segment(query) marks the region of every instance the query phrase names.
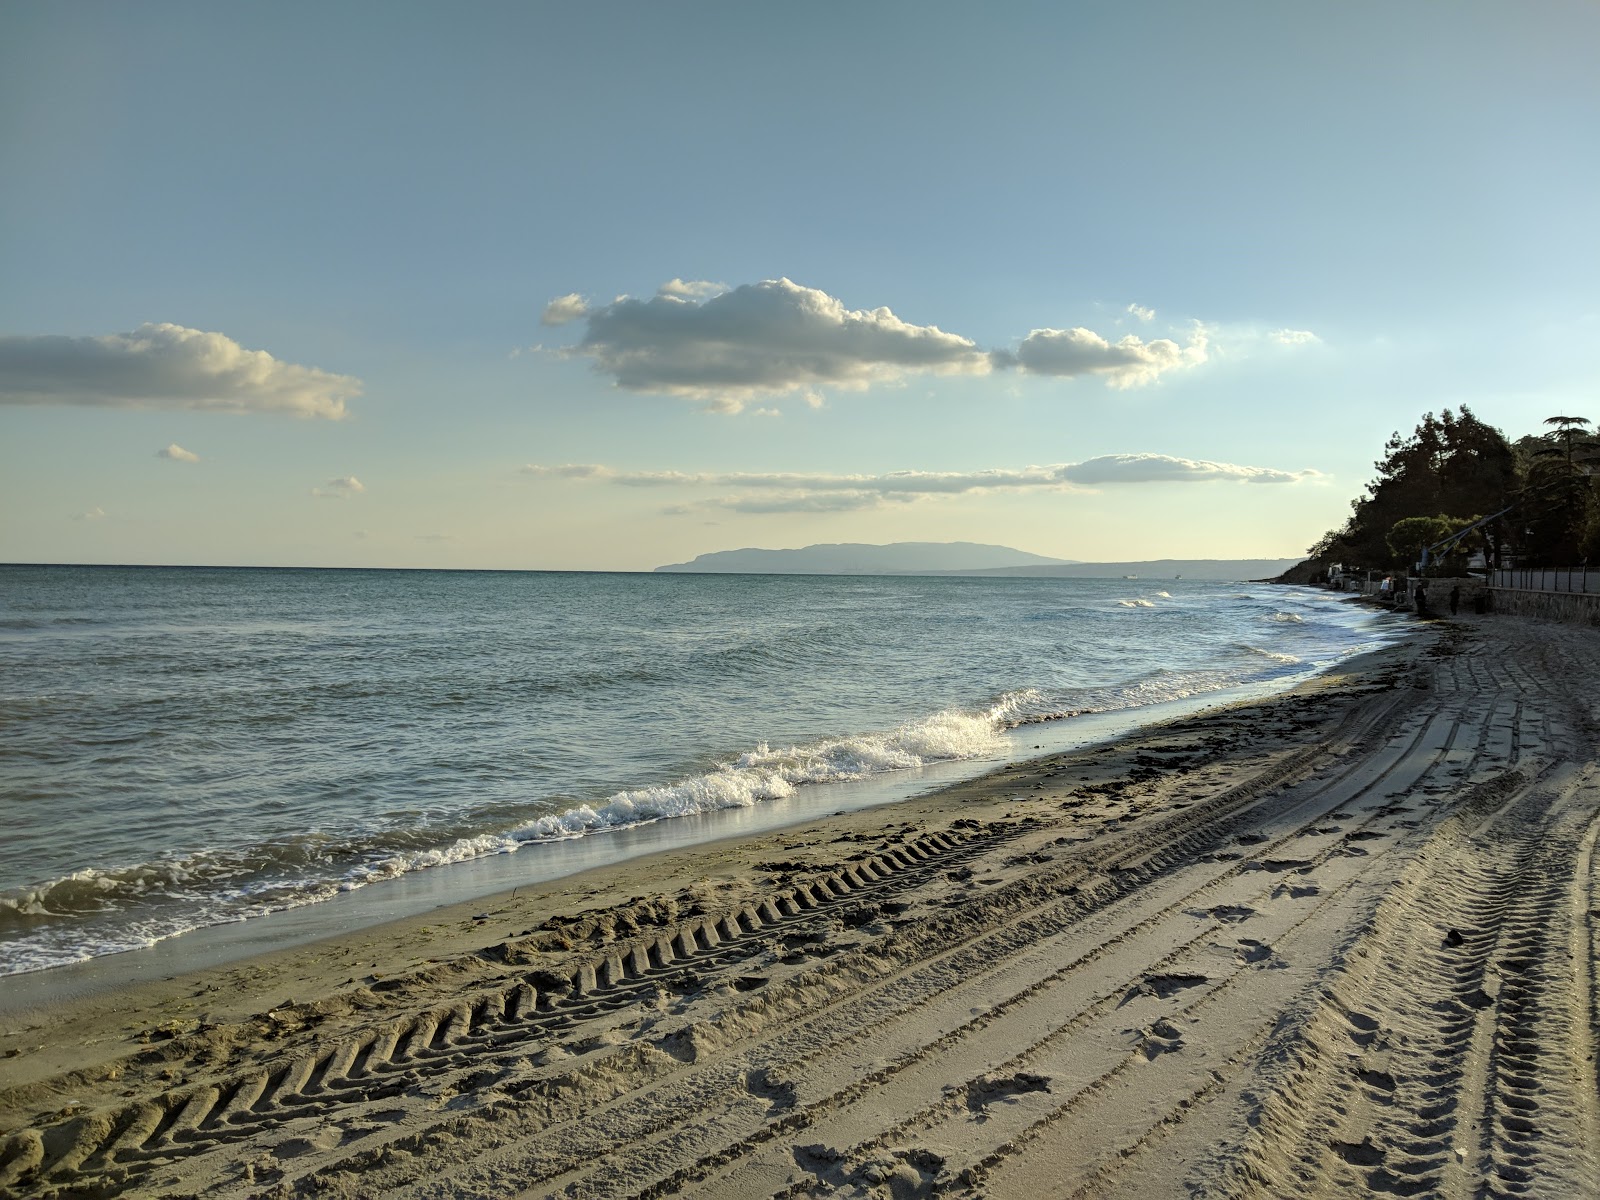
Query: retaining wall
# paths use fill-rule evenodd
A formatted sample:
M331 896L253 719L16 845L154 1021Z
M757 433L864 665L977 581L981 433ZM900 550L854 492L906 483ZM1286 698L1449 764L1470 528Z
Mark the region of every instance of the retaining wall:
M1491 608L1494 612L1522 616L1528 616L1577 624L1600 626L1600 594L1579 594L1496 587L1490 589Z

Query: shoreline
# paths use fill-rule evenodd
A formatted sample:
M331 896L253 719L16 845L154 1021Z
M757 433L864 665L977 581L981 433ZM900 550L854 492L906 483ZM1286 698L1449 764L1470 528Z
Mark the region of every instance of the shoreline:
M1077 750L1054 751L894 803L657 853L229 964L7 1015L0 1037L8 1084L0 1099L0 1193L17 1195L131 1187L225 1195L403 1195L437 1172L434 1188L464 1194L585 1194L866 1195L1017 1194L1082 1185L1097 1194L1176 1195L1227 1170L1234 1191L1269 1194L1311 1172L1305 1195L1344 1195L1369 1170L1325 1147L1369 1145L1378 1159L1402 1153L1385 1123L1412 1110L1408 1053L1428 1042L1456 983L1429 973L1441 939L1474 946L1491 920L1457 885L1503 849L1577 857L1536 865L1570 903L1540 910L1551 963L1567 962L1584 915L1569 900L1591 876L1600 788L1593 762L1595 701L1563 688L1560 671L1600 665L1600 635L1505 619L1440 623L1262 701L1219 705ZM1545 1183L1580 1194L1596 1161L1581 1097L1573 1114L1544 1100ZM1326 997L1405 1039L1354 1044L1367 1075L1391 1082L1385 1101L1340 1063ZM1361 966L1411 936L1425 947L1403 995ZM1561 1059L1590 1035L1562 1026ZM1563 1085L1536 1068L1547 1098ZM1474 1063L1479 1038L1452 1049Z
M1361 653L1279 691L1270 684L1245 685L1149 706L1024 725L1008 731L1018 743L1006 759L953 760L846 784L813 785L799 791L805 812L788 814L789 801L717 810L553 842L403 876L324 901L238 922L205 927L136 949L52 968L3 976L5 996L0 996L0 1023L15 1025L66 1003L93 1003L107 995L150 987L163 1001L169 985L220 972L271 970L352 940L370 940L388 954L404 956L405 946L444 926L455 930L448 953L461 952L455 942L480 936L478 913L511 911L512 900L583 894L588 877L647 875L660 868L668 878L685 874L675 858L722 860L754 851L774 836L876 814L892 816L910 804L924 820L945 814L947 793L969 788L983 794L1049 775L1043 764L1068 754L1137 755L1139 744L1174 723L1263 706L1303 693L1315 694L1391 658L1409 658L1429 631L1422 627L1394 644ZM499 866L520 875L514 884L483 889L429 887L439 875ZM327 930L345 910L364 907L396 910L394 915L360 923L354 929ZM530 873L520 869L542 853L570 859ZM420 901L390 898L409 885L423 894ZM6 1030L0 1030L0 1057L12 1048ZM733 825L705 836L696 826ZM617 843L640 843L615 854ZM1036 737L1052 744L1027 746Z
M691 848L701 843L751 836L845 812L888 806L1046 754L1066 752L1134 736L1142 729L1207 709L1251 703L1301 687L1320 675L1344 669L1341 661L1299 680L1264 680L1134 707L1087 712L1015 725L999 734L1008 745L1000 754L970 759L935 760L916 768L888 771L846 781L801 784L790 796L643 821L636 825L592 830L575 837L526 842L514 852L488 854L403 873L321 899L238 920L226 920L159 936L148 944L66 963L0 975L0 1022L29 1007L53 1003L58 996L81 997L150 980L225 965L343 934L352 925L376 927L424 916L443 907L486 903L513 888L546 884L621 861ZM1421 630L1406 630L1400 641L1425 635Z

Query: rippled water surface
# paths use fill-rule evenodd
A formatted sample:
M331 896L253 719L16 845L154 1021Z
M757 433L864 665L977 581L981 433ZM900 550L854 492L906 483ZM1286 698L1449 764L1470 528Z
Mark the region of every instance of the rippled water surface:
M0 841L0 973L51 966L141 945L197 927L313 902L401 874L548 840L773 799L805 786L996 753L1005 730L1025 721L1128 708L1264 680L1290 681L1397 636L1390 619L1305 590L1179 581L908 578L142 568L0 567L0 800L9 835Z

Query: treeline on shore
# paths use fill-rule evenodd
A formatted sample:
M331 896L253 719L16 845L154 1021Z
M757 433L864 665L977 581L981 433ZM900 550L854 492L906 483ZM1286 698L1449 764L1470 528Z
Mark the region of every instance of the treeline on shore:
M1393 434L1363 495L1351 501L1352 515L1308 549L1309 559L1290 575L1319 578L1336 565L1351 571L1412 571L1428 549L1428 575L1462 575L1472 563L1487 567L1577 567L1600 559L1600 440L1588 418L1561 415L1545 419L1543 430L1512 440L1462 407L1426 414L1410 435Z

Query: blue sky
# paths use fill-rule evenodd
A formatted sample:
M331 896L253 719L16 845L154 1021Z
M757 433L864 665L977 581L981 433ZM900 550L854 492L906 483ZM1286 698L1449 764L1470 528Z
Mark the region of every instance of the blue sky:
M713 550L833 541L977 540L1078 559L1293 556L1342 519L1389 433L1462 402L1515 437L1558 411L1600 418L1599 7L1589 3L957 4L52 4L13 0L0 15L0 560L639 569Z

